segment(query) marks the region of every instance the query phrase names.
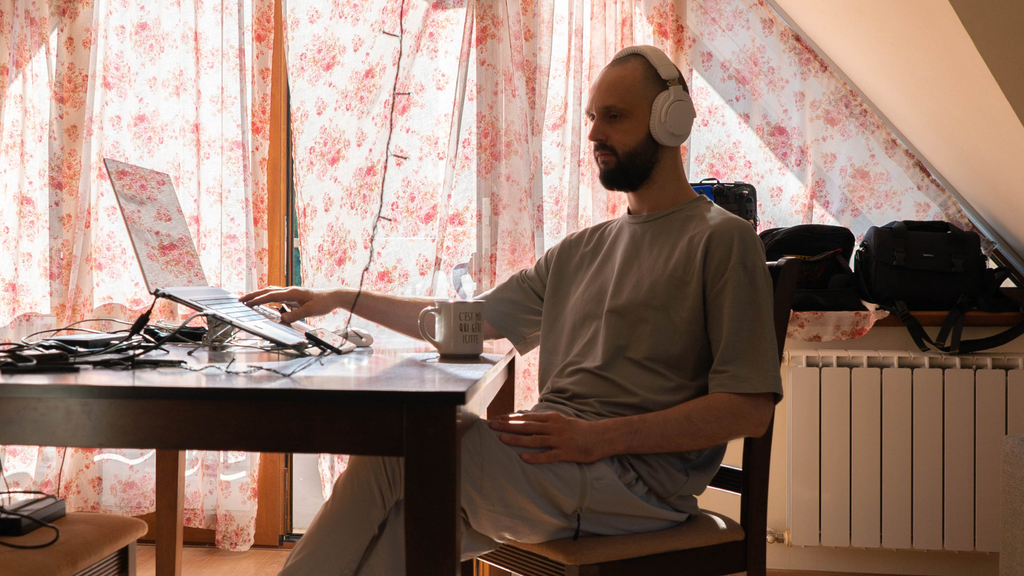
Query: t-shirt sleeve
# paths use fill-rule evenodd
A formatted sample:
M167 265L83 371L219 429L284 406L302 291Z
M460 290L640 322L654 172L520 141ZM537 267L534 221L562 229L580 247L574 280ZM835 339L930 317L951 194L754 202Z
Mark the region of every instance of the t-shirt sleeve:
M520 354L525 354L537 347L540 342L543 302L547 283L549 266L555 247L545 253L534 266L515 273L499 285L478 297L485 300L484 315L487 322L512 343Z
M765 262L763 248L757 236L748 228L735 235L732 240L718 243L719 250L709 251L705 266L705 310L708 336L713 360L708 382L708 392L751 393L773 392L776 403L781 400L783 392L773 319L773 285Z

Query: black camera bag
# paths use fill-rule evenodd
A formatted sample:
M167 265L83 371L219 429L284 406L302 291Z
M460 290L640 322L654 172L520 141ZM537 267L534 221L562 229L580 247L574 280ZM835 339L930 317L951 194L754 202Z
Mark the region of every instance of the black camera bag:
M806 224L763 231L759 235L764 245L767 260L774 261L788 256L803 259L792 306L793 311L833 311L864 310L857 285L849 263L855 240L853 233L846 227L815 224Z
M717 205L746 220L756 227L758 222L757 213L757 198L755 186L740 181L729 183L721 182L714 178L704 178L699 183L691 185L697 192L709 198Z
M841 255L848 263L852 259L855 239L852 232L847 227L817 224L805 224L788 227L776 228L762 231L759 235L764 245L767 259L773 261L786 256L810 257L838 249L842 251Z
M960 341L965 313L983 303L988 311L1003 311L1021 308L1019 304L1004 296L998 288L1004 278L1003 271L988 269L986 259L980 249L980 238L974 231L964 231L952 224L940 221L897 221L867 230L855 257L856 276L864 298L895 314L903 321L921 351L928 351L927 343L943 353L964 354L1005 344L1024 332L1024 322L997 335L984 339ZM917 310L950 311L936 339L932 340L911 312Z

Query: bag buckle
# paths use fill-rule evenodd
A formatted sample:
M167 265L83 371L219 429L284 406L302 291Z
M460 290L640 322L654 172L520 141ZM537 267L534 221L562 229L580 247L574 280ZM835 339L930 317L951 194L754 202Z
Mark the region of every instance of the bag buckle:
M962 309L964 312L968 311L974 307L971 299L965 293L961 293L958 298L956 304L955 302L955 307Z
M955 255L952 257L953 265L953 272L964 272L965 270L963 266L964 260L963 256Z
M895 265L905 267L906 265L906 256L907 252L905 248L899 247L894 248L895 261Z
M909 317L911 317L911 314L906 305L903 301L895 301L892 311L896 314L898 318L905 321Z

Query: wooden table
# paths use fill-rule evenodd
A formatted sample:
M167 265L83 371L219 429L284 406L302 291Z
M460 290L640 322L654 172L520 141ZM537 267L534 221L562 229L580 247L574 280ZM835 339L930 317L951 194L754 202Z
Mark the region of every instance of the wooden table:
M157 449L157 576L179 576L181 569L184 449L395 455L404 456L407 574L452 576L458 572L460 543L459 474L460 441L457 424L479 418L489 406L493 413L510 413L513 404L514 352L486 354L475 360L448 360L405 338L396 345L385 342L346 355L329 357L288 378L264 371L246 375L232 375L210 369L200 372L168 368L128 371L90 369L75 373L0 375L0 444ZM263 357L237 357L230 370L245 370L246 362L267 365ZM227 363L228 357L198 353L193 366L208 362Z

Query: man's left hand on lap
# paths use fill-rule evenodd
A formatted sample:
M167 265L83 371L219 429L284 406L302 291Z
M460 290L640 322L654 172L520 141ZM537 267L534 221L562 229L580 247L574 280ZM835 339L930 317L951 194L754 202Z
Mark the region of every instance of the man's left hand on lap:
M569 417L554 412L540 413L514 414L490 420L490 428L500 432L499 438L502 442L511 446L547 449L542 452L526 452L519 455L523 461L534 464L561 462L592 463L608 455L601 453L595 422Z

